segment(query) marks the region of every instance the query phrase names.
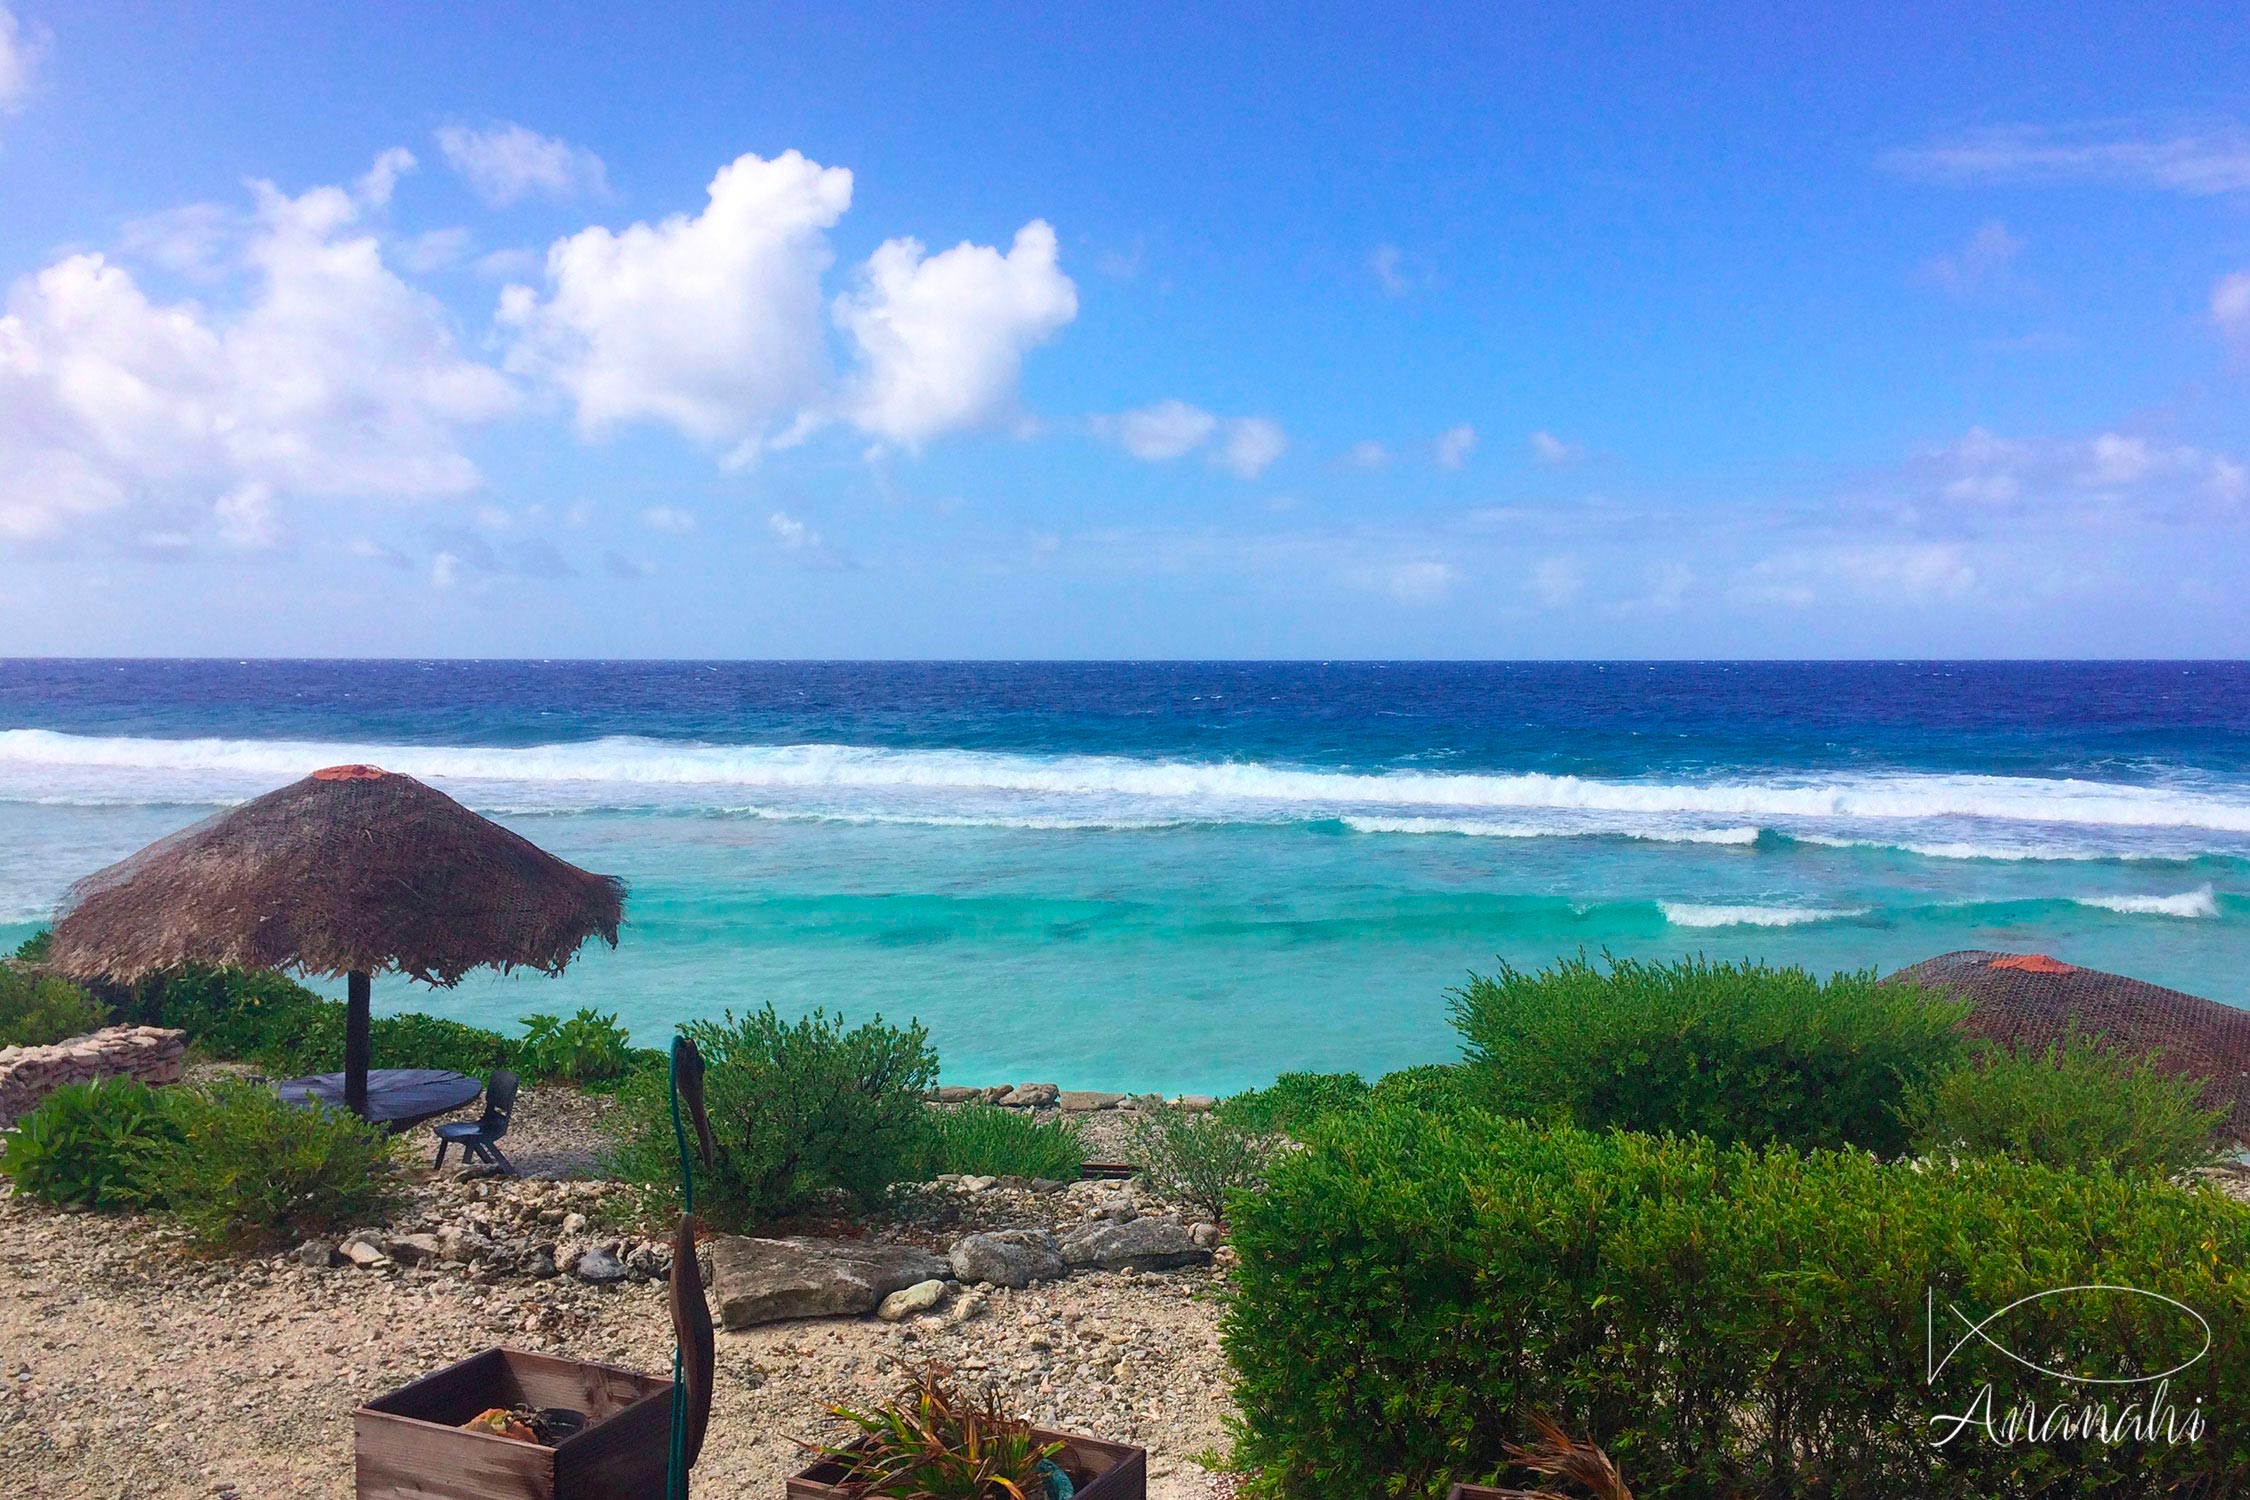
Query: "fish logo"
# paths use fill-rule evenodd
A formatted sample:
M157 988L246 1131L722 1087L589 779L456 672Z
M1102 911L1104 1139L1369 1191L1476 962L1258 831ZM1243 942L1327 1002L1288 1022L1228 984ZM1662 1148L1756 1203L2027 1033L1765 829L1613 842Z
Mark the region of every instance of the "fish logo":
M2211 1350L2213 1339L2209 1322L2192 1307L2162 1294L2135 1287L2105 1284L2087 1284L2048 1289L2019 1298L1980 1319L1972 1319L1956 1305L1949 1303L1947 1310L1963 1330L1942 1356L1938 1354L1934 1288L1926 1292L1926 1380L1933 1385L1951 1360L1972 1342L1980 1342L2020 1366L2035 1373L2079 1385L2134 1385L2166 1380L2193 1366ZM2051 1368L2019 1353L1993 1332L2013 1312L2043 1301L2063 1297L2144 1298L2174 1310L2184 1331L2191 1325L2201 1340L2195 1352L2165 1370L2141 1374L2109 1375Z

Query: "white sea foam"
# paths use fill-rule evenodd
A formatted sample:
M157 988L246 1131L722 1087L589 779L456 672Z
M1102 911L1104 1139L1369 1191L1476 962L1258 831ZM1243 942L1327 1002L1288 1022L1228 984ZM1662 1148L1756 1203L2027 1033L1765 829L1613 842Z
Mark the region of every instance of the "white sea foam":
M2170 896L2127 894L2073 898L2077 904L2129 915L2155 915L2195 919L2219 917L2214 887L2206 885L2199 889Z
M1651 842L1743 846L1755 844L1762 831L1755 827L1708 828L1684 827L1666 829L1614 826L1593 822L1562 824L1503 823L1480 819L1348 815L1341 820L1353 831L1372 834L1448 834L1474 837L1529 838L1564 836L1616 836Z
M1834 909L1790 906L1716 905L1659 901L1658 906L1667 922L1678 927L1707 928L1733 926L1783 927L1866 915L1867 908Z
M1401 815L1415 809L1448 809L1454 817L1502 822L1495 812L1574 813L1711 819L1888 822L1952 818L2071 827L2250 834L2250 792L2058 779L1940 774L1830 775L1730 781L1630 780L1530 774L1367 773L1279 767L1253 762L1194 762L813 744L778 746L681 744L628 737L529 747L416 746L273 740L94 737L20 729L0 731L0 795L21 801L44 797L108 797L123 802L228 800L338 761L366 760L439 782L483 786L507 801L583 805L630 787L691 799L729 790L890 795L935 793L1123 802L1171 817Z

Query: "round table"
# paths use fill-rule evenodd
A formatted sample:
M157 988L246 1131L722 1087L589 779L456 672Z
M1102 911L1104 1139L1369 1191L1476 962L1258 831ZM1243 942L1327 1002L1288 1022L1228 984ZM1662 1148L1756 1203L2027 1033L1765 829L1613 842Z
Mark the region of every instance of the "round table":
M367 1091L363 1118L390 1126L394 1133L458 1109L476 1100L484 1092L481 1080L455 1071L438 1069L372 1069L367 1076ZM339 1072L293 1078L275 1085L280 1098L289 1103L321 1102L345 1108L345 1075Z

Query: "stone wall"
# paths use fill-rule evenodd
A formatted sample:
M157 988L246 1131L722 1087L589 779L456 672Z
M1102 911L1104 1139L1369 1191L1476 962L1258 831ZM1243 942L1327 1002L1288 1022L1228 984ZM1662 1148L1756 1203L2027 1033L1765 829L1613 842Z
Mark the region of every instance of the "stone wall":
M125 1076L153 1085L180 1081L186 1044L185 1031L142 1026L112 1027L49 1046L0 1048L0 1127L11 1125L54 1089L68 1082Z

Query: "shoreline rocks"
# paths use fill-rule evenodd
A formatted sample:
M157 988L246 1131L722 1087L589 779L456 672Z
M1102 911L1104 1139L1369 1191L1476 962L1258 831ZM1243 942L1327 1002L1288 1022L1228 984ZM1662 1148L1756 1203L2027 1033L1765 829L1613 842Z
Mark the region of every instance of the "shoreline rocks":
M948 1262L918 1247L809 1237L770 1239L725 1235L711 1240L711 1289L722 1326L732 1330L797 1318L863 1315L876 1310L886 1297L930 1280L942 1281L953 1273Z

